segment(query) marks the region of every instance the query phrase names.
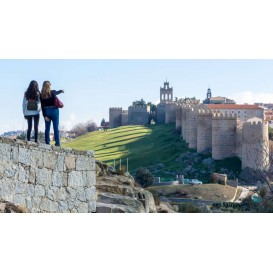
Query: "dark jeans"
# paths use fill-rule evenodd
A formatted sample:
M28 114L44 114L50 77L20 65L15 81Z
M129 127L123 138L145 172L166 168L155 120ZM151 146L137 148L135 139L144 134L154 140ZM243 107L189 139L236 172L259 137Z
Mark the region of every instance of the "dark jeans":
M35 142L39 141L38 140L38 131L39 119L40 115L39 114L37 115L26 116L26 117L28 124L27 136L27 140L30 141L30 139L32 128L32 120L34 120L34 132Z
M50 121L45 121L45 142L46 144L50 144L50 132L51 120L53 122L54 136L55 142L55 146L60 146L60 142L59 129L59 109L57 108L45 108L45 116L51 119L50 120Z

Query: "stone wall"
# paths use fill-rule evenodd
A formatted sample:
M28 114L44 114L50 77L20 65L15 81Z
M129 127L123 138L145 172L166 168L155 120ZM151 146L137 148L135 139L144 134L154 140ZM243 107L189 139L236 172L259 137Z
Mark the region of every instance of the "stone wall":
M198 112L197 117L197 152L200 153L207 152L211 152L212 146L212 111L208 110L204 110L200 109Z
M109 127L111 128L115 128L121 126L122 126L122 108L118 107L113 107L109 109Z
M267 122L257 118L253 118L243 124L242 133L242 169L247 167L256 170L260 170L264 171L269 169L269 149L268 128L268 124Z
M128 124L131 125L145 125L149 124L149 120L150 106L141 106L137 107L131 106L128 109Z
M166 102L165 119L165 124L174 123L176 122L176 111L177 103L175 102Z
M237 119L236 115L225 115L221 113L214 113L212 117L212 158L216 160L224 159L224 158L236 156L236 133Z
M182 134L182 128L181 130L182 126L182 106L180 103L178 106L177 104L176 113L176 131L181 134Z
M31 212L92 212L96 211L96 178L94 152L90 151L79 151L35 143L16 140L16 141L4 138L0 138L0 198L25 207Z
M157 123L160 124L165 124L165 118L166 104L164 103L159 103L157 106L156 115L157 113Z

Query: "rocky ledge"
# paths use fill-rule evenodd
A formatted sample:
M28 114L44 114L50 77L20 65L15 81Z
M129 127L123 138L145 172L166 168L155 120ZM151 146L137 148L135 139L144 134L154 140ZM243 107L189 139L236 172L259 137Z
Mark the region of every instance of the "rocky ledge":
M96 183L97 195L96 212L101 213L145 213L168 212L175 212L171 209L166 209L165 205L158 203L156 204L152 193L144 189L137 184L134 179L129 173L125 172L117 171L112 167L106 164L96 160Z

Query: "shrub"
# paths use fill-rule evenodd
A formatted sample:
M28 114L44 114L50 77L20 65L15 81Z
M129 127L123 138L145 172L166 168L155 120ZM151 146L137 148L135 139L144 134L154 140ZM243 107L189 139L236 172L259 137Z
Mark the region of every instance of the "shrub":
M265 195L266 197L267 192L267 188L265 187L263 187L261 188L259 193L262 199L264 199Z
M135 178L136 182L137 182L143 187L148 187L152 185L153 183L154 178L152 174L148 169L142 167L138 169L137 169L135 174Z
M126 167L125 166L121 166L120 170L117 171L117 174L120 175L124 175L126 172Z

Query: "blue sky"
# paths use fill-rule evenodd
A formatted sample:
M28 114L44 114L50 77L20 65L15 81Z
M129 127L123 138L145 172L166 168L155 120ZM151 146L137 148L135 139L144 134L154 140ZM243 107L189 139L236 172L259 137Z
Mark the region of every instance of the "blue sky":
M142 98L147 102L158 102L160 87L167 78L174 90L174 97L196 96L200 100L205 98L207 87L211 88L213 96L226 96L239 102L253 103L254 101L273 102L273 60L146 60L117 60L113 59L105 60L3 60L0 63L0 89L2 100L0 120L1 126L0 132L26 128L26 123L23 118L21 105L24 92L32 79L38 81L40 89L44 80L51 80L52 88L57 90L64 89L66 93L59 95L65 106L61 111L60 122L67 129L79 122L84 122L91 119L98 123L104 118L108 120L108 113L109 107L121 107L126 108L134 101ZM43 119L40 124L40 129L43 130Z

